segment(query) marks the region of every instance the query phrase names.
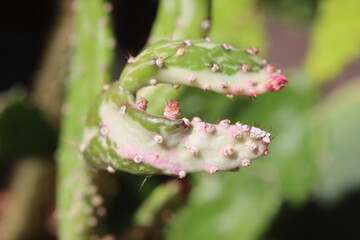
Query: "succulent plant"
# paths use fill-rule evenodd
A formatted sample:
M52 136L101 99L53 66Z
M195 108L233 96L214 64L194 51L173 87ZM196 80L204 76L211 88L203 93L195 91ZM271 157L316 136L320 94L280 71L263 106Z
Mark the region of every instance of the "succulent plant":
M147 100L137 93L141 88L154 86L158 84L171 84L176 88L182 85L201 88L207 91L214 91L231 98L237 95L246 95L252 97L268 92L276 92L283 88L288 81L281 71L256 56L259 50L253 47L246 50L237 49L227 44L216 44L205 38L205 40L180 40L174 41L164 40L151 45L135 58L130 57L119 81L111 85L105 85L103 92L88 114L81 149L86 160L95 167L112 172L119 170L136 174L147 175L160 174L173 175L183 178L188 173L205 171L213 174L219 171L235 171L242 167L249 166L251 160L268 154L268 145L271 139L271 134L257 127L251 127L238 122L233 125L226 119L220 121L216 124L203 122L199 117L195 117L191 120L184 118L180 119L181 110L177 101L173 99L167 103L162 116L154 115L146 112Z

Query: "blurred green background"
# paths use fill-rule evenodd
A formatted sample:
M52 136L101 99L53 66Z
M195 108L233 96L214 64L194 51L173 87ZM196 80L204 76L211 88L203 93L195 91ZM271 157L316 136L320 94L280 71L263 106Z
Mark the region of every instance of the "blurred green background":
M271 145L269 155L254 162L252 166L237 173L223 173L212 176L205 174L195 174L189 177L191 190L187 200L161 228L165 232L160 238L173 240L198 239L246 240L269 239L360 239L356 220L360 217L360 18L360 0L236 0L213 0L211 5L212 25L209 34L213 41L230 43L239 48L260 46L260 55L282 69L291 81L285 89L276 94L260 96L255 99L239 97L232 101L214 93L206 93L197 89L186 89L180 101L184 116L190 117L197 115L207 121L214 122L224 118L262 126L276 136ZM0 129L0 164L1 168L0 225L4 224L11 201L15 202L12 182L17 175L15 170L27 156L41 158L40 162L51 162L56 148L58 126L44 117L36 102L36 76L42 57L46 52L46 44L59 10L60 2L43 0L24 3L4 3L1 26L0 50L1 66ZM137 1L113 0L113 22L117 41L116 58L113 69L113 78L117 79L129 53L137 53L145 44L155 17L158 1ZM123 216L111 229L117 235L122 236L122 232L131 227L131 220L135 210L160 183L170 180L166 177L154 177L148 180L141 192L137 191L142 181L142 177L121 174L117 178L122 194L127 193L127 199L115 198L112 215ZM43 219L48 223L42 224L34 238L21 239L56 239L56 224L52 216L54 200L50 196L47 206Z

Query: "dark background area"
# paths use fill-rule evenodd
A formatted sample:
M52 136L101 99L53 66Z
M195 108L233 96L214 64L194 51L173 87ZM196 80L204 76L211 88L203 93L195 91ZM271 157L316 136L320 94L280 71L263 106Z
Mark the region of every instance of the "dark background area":
M20 84L31 90L32 79L41 59L45 44L53 22L58 12L58 0L15 1L3 1L0 11L0 92L5 91L15 85ZM357 221L360 217L360 192L353 194L336 206L322 207L318 206L315 201L308 203L304 206L297 209L287 205L283 206L276 220L265 235L263 239L358 239ZM121 65L128 53L136 54L145 43L152 23L156 13L157 0L139 1L113 0L114 13L113 18L118 45L115 70L114 71L114 80L118 76L121 70ZM307 31L302 28L298 31L291 30L293 34L283 34L286 30L278 28L276 24L272 23L268 25L271 32L276 32L276 38L270 45L272 49L269 56L277 62L289 63L288 58L284 58L283 54L288 54L288 50L281 54L277 49L282 43L273 43L280 39L291 42L296 48L294 57L289 61L296 65L302 57L302 51L306 46ZM0 186L6 185L6 173L11 170L11 164L1 170Z

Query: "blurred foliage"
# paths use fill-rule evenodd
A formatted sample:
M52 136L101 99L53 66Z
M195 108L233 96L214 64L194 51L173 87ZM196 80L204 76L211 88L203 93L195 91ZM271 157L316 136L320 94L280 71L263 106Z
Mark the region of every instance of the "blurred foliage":
M296 0L258 0L258 4L265 10L269 13L270 16L274 16L278 18L282 18L286 21L303 23L310 22L315 17L318 4L322 0L300 0L302 1Z
M318 150L318 164L321 170L316 191L318 198L329 203L340 202L347 194L359 189L360 185L360 176L359 172L360 166L360 129L359 125L360 121L360 77L343 86L338 88L323 100L323 102L314 109L314 130L317 134L315 143Z
M229 0L212 0L212 26L209 35L214 42L218 42L220 43L225 42L241 48L245 48L253 46L260 47L261 51L265 51L266 44L265 31L265 27L263 23L263 16L258 14L255 0L239 0L235 1Z
M196 184L188 203L180 212L168 231L168 239L258 239L276 214L282 202L286 201L295 207L305 202L315 193L323 199L329 200L345 196L349 189L359 189L360 184L358 172L360 162L357 147L360 143L358 139L360 127L355 125L359 122L359 98L353 99L359 87L351 91L354 95L345 97L347 91L334 91L336 96L322 103L320 97L321 89L314 84L314 76L308 77L300 67L293 72L286 71L291 83L282 92L260 96L255 99L239 98L231 101L216 93L210 93L197 89L187 89L180 103L185 116L199 116L203 119L215 123L225 118L267 128L275 137L270 146L270 154L264 159L259 159L249 168L237 174L223 173L218 176L192 176ZM271 11L275 10L292 19L310 21L314 16L317 1L279 1L267 1ZM322 28L332 29L334 18L329 18L321 26L315 25L314 36L321 36L317 43L322 49L330 54L334 54L333 48L328 45L332 40ZM237 23L253 20L243 19L244 15L238 14L233 21L228 21L225 26L211 31L212 35L216 33L223 42L234 41L233 34L228 34L229 29L235 31ZM321 65L327 61L343 61L335 56L330 60L328 55L314 56L310 48L309 56L313 56L315 60L309 58L308 63L314 61L328 73L327 78L334 77L334 72ZM347 27L354 29L355 22L360 21L360 15L353 14L353 19L341 19L336 26L346 25L345 21L352 21ZM247 31L245 35L250 39L259 37L258 32ZM356 37L345 41L352 46L359 45ZM321 15L334 14L335 9L326 9ZM215 12L219 9L219 16L225 15L220 8L213 8ZM317 123L318 131L314 131L314 119ZM345 62L353 60L347 54ZM229 4L228 8L234 10L236 6ZM338 38L343 44L345 39ZM339 122L346 122L340 127ZM343 116L349 116L345 121ZM245 6L252 5L248 2ZM224 18L230 19L231 15ZM357 49L353 54L358 54ZM342 167L338 166L341 161Z
M313 29L313 33L311 37L310 46L307 57L305 67L309 75L318 83L325 83L330 80L332 80L343 71L346 66L360 56L360 0L349 0L345 1L339 0L326 0L328 1L323 1Z
M0 158L12 158L12 159L30 155L48 157L52 155L56 148L57 142L57 138L55 132L43 117L39 109L32 103L23 90L17 89L13 89L2 96L0 100L1 104L0 115Z

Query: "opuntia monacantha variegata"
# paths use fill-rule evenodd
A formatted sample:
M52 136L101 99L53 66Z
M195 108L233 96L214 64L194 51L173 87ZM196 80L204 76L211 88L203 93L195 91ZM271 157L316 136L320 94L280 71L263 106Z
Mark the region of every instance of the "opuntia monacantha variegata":
M218 44L202 40L169 41L165 40L151 45L135 58L130 58L119 80L102 94L88 115L81 149L86 160L92 165L112 172L119 170L136 174L148 175L159 174L173 175L183 178L188 173L205 171L212 174L221 171L235 171L242 167L249 166L251 160L267 155L271 136L268 132L239 123L231 125L229 120L223 120L216 124L207 123L196 117L191 120L185 118L178 119L181 113L177 101L173 100L168 103L164 110L163 116L152 115L146 112L147 100L140 95L136 101L135 95L141 88L155 85L160 83L191 86L213 91L223 94L230 98L236 95L247 95L253 97L266 92L276 92L283 88L288 79L279 71L265 61L256 56L258 49L252 48L245 50L239 50L227 44Z

